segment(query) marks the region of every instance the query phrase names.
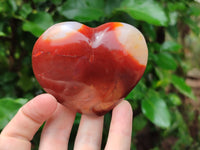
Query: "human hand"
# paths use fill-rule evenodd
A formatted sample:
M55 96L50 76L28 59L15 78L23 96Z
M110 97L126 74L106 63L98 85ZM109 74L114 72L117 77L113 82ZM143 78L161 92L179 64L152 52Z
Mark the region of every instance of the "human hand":
M48 94L43 94L34 98L22 107L18 112L2 131L0 135L0 150L31 150L31 142L30 142L34 135L43 123L46 121L46 123L43 129L41 136L39 148L41 150L67 150L70 133L72 128L76 113L71 111L65 107L58 103L54 97ZM113 109L111 123L107 143L104 150L130 150L132 126L132 109L129 103L123 100ZM82 115L79 127L74 146L74 150L97 150L101 149L101 144L103 125L103 117L94 117Z

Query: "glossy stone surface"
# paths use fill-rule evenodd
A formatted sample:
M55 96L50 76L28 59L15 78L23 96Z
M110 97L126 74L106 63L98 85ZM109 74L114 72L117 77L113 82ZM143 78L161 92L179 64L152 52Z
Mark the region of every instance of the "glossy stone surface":
M56 24L45 31L35 43L32 54L32 63L34 74L38 81L45 91L51 94L62 104L72 110L89 115L102 115L109 111L123 98L131 91L141 78L145 70L147 62L148 52L145 40L142 34L134 27L125 23L115 22L107 23L95 28L91 28L77 22L64 22Z

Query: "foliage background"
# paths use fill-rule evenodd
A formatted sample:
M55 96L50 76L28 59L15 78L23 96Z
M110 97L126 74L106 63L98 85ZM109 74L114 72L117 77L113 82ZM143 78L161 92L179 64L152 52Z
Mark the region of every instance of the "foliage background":
M133 139L131 149L145 150L150 149L154 150L165 149L175 149L173 150L186 149L195 150L200 148L200 131L195 130L196 133L194 137L189 129L189 124L195 120L195 114L192 108L186 106L184 101L186 96L190 99L197 100L190 87L186 84L185 79L187 72L195 63L188 63L185 50L187 44L186 40L191 33L195 38L200 39L199 17L200 15L200 4L194 0L50 0L0 0L0 130L4 127L22 105L35 96L43 92L33 75L31 64L31 54L33 46L38 37L49 27L56 23L66 21L77 21L92 27L95 27L104 23L114 21L125 22L135 26L143 33L148 44L149 52L149 58L146 71L142 79L126 98L131 104L134 110L133 133ZM81 115L77 115L73 128L69 144L69 149L73 149L73 143ZM109 112L105 117L102 148L105 144L111 116ZM33 145L33 149L37 149L41 130L41 128L32 141ZM196 123L198 124L200 120L198 116ZM198 54L199 48L195 47ZM196 129L200 129L198 125Z

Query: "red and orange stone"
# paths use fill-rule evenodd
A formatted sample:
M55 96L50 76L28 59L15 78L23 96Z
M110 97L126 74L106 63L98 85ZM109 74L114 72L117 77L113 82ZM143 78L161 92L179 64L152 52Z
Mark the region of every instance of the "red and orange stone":
M125 23L115 22L107 23L95 28L91 28L78 22L62 22L54 25L44 32L35 43L32 54L32 63L34 74L38 81L45 91L51 94L62 104L74 111L85 114L92 115L103 115L109 111L123 98L131 91L141 78L146 68L148 53L147 46L143 35L134 27Z

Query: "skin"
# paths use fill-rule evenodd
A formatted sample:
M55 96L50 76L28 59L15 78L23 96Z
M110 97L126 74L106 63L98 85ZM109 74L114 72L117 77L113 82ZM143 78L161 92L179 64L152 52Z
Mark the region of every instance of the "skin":
M57 149L62 150L67 150L70 134L76 113L71 111L65 107L59 104L54 97L48 94L43 94L34 98L22 107L18 112L2 131L0 135L0 150L30 150L31 148L31 142L30 142L34 135L43 123L46 121L45 125L42 132L39 148L39 150L53 150ZM108 139L104 150L130 150L131 141L132 123L132 119L133 115L131 106L127 101L123 100L113 109L111 122ZM82 115L79 127L74 146L74 150L97 150L101 149L101 144L103 125L103 116L99 117L94 117Z

